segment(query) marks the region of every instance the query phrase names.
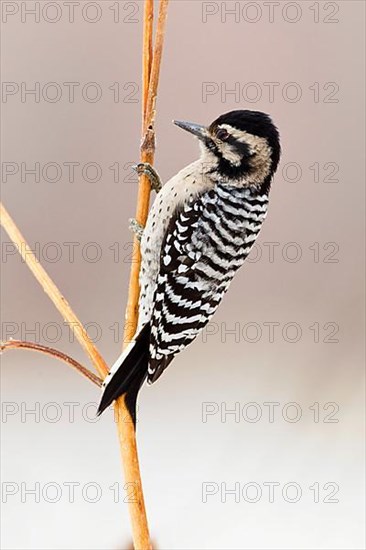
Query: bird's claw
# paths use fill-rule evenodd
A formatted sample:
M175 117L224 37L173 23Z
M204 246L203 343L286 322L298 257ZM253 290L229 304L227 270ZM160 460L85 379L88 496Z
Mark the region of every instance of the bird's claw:
M135 218L131 218L129 221L129 228L134 234L136 238L140 243L142 238L144 228Z
M141 163L135 164L131 166L134 171L140 176L142 175L146 175L150 181L151 187L158 194L162 187L162 183L160 177L154 168L148 163L143 162Z

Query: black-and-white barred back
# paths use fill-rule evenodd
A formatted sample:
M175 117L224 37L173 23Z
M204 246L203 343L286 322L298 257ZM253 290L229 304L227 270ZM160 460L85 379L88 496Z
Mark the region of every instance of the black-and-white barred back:
M268 195L258 193L257 188L246 188L217 183L214 188L199 196L191 199L177 211L171 221L161 249L161 265L155 286L153 301L149 304L151 324L150 361L148 372L148 381L152 382L157 379L176 354L184 349L197 335L211 319L236 272L246 259L258 235L267 213ZM141 309L145 307L142 297Z
M177 125L198 137L201 145L201 157L175 175L159 192L151 209L141 242L142 262L140 276L139 324L135 342L116 362L106 380L99 412L103 411L117 396L126 393L133 415L138 391L146 377L151 384L157 379L176 355L192 342L214 314L236 272L242 265L255 242L266 216L271 182L280 158L279 133L268 115L254 111L233 111L219 117L208 127L178 121Z

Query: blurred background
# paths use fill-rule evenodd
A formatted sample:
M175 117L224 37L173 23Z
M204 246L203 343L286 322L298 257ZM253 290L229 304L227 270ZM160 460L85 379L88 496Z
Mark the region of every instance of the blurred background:
M257 244L208 329L172 365L158 383L140 392L138 434L143 481L152 537L159 549L364 549L364 376L364 2L355 1L320 2L211 2L171 0L158 101L156 166L164 181L198 156L197 143L170 123L173 118L207 124L227 110L246 108L270 112L282 135L283 157L272 188L269 214ZM2 2L2 200L42 263L88 329L109 364L119 355L132 249L127 219L134 215L137 183L129 165L139 159L142 1ZM63 365L49 358L22 351L10 351L2 356L2 544L4 549L123 549L131 544L128 512L112 410L95 421L99 390ZM2 339L27 339L61 349L89 367L88 360L4 233L2 232Z

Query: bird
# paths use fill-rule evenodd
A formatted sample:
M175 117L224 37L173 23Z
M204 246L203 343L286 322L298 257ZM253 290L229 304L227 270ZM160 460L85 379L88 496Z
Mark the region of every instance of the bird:
M119 396L124 395L126 405L134 422L136 421L136 402L138 393L145 380L150 384L155 383L175 357L195 339L215 313L235 274L244 262L255 242L266 217L272 181L280 160L281 150L279 131L268 114L250 110L234 110L220 116L208 126L181 121L173 121L175 125L196 137L200 145L200 158L179 171L162 187L158 174L152 166L143 162L135 167L137 172L146 174L158 192L143 229L134 221L134 229L140 236L141 255L139 313L138 327L133 340L112 367L103 384L103 391L97 414L101 414Z

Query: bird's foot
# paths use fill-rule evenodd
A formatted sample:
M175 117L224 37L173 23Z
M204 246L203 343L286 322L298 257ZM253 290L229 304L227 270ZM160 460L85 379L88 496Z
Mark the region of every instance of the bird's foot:
M150 182L152 188L157 194L162 189L162 183L160 177L154 168L148 163L138 163L140 164L133 165L132 168L139 176L143 174L147 176Z
M131 218L129 221L129 228L135 236L138 241L141 242L142 237L144 229L144 228L135 218Z

